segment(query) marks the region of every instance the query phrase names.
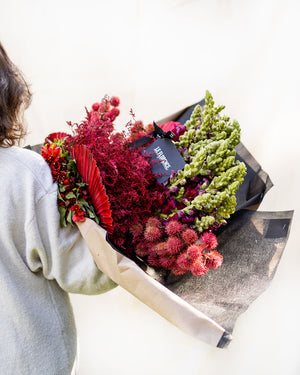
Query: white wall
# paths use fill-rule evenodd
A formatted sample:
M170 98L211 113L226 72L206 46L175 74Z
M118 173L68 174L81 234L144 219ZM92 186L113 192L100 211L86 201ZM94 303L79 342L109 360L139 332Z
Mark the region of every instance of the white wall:
M120 288L98 297L72 296L80 343L80 360L79 375L150 374L215 374L296 375L300 373L299 345L300 337L300 323L299 270L300 260L298 228L300 223L299 214L299 117L300 89L299 25L300 7L298 1L244 0L185 1L181 0L104 0L71 1L0 0L0 38L14 62L21 67L32 86L34 98L26 117L31 132L27 139L30 144L40 143L49 132L66 129L66 121L80 121L85 115L84 107L89 106L106 94L120 96L122 113L117 123L121 126L128 122L130 108L146 122L161 118L201 99L209 88L217 103L226 105L226 113L240 122L242 129L242 141L270 175L274 185L261 206L261 210L296 210L289 241L271 287L252 304L248 311L239 318L234 333L234 340L227 350L218 350L185 335Z

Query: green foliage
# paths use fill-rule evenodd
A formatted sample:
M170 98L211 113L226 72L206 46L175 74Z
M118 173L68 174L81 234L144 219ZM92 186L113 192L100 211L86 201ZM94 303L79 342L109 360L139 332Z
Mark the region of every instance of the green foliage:
M205 105L203 111L200 105L195 107L190 119L186 124L187 130L175 144L180 151L187 164L175 177L170 180L170 188L179 187L179 191L175 196L175 201L180 201L184 195L186 186L188 186L190 179L196 176L200 176L205 177L199 190L199 194L191 201L186 201L186 207L180 210L176 209L167 217L180 212L190 216L196 210L198 212L193 223L195 229L201 232L207 229L215 223L222 224L226 221L235 210L236 204L236 199L235 195L239 187L242 183L246 172L245 164L235 159L236 154L235 149L236 145L240 142L240 128L239 124L235 119L231 122L229 117L224 115L221 117L220 112L226 107L222 105L216 107L210 93L207 90L205 98Z

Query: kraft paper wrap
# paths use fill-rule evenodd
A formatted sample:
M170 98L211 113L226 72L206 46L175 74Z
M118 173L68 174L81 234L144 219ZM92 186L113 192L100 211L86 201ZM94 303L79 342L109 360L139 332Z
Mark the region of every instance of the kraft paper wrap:
M219 346L226 335L227 342L230 338L222 327L211 319L165 287L142 270L136 263L117 251L107 242L105 230L88 218L85 222L77 224L81 233L84 238L99 269L114 281L152 309L183 331L214 346Z

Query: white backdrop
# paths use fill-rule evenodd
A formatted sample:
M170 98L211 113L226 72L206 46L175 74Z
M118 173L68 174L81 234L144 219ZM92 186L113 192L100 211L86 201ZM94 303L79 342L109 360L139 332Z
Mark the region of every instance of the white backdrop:
M299 194L299 115L300 91L299 22L300 10L299 1L243 0L186 1L180 0L92 0L78 1L0 0L0 39L11 57L21 68L32 86L34 96L31 108L27 111L26 118L30 132L26 143L40 143L49 132L67 129L66 121L81 121L85 114L84 107L102 98L104 94L120 96L121 102L121 115L118 121L120 127L130 119L129 112L132 107L137 118L148 122L159 119L201 99L208 88L218 104L226 104L226 113L240 122L242 129L242 141L271 177L274 186L265 198L259 210L296 210L289 241L271 287L238 319L234 332L234 340L226 350L213 348L184 334L119 287L105 295L95 296L71 296L77 323L80 346L79 375L113 375L121 373L125 375L201 374L298 375L300 371L300 297Z

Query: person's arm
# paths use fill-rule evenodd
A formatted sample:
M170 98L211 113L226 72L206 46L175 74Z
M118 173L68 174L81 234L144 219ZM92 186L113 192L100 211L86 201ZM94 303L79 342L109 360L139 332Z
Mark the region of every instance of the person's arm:
M50 175L51 181L51 192L44 194L36 204L35 210L35 214L27 225L28 241L26 245L26 257L29 268L34 272L42 270L44 277L50 280L55 279L62 289L68 292L84 294L99 294L107 291L113 288L117 285L108 277L98 269L87 246L80 233L77 227L68 226L64 228L60 228L60 219L57 204L57 189L56 185L52 183L52 179Z

